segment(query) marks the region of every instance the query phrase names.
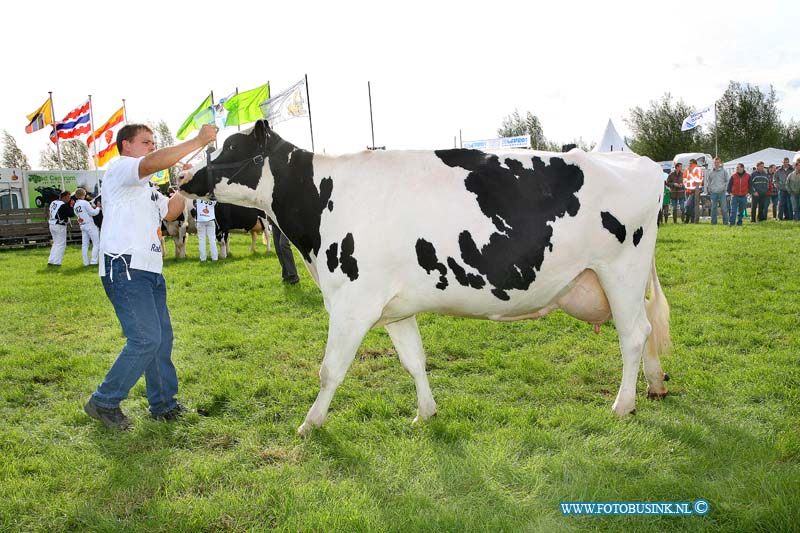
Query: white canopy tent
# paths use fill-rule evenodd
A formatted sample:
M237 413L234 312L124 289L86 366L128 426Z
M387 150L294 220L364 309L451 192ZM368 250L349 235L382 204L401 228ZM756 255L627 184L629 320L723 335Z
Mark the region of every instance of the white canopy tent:
M632 153L632 151L625 143L623 138L619 135L610 118L607 125L601 140L592 150L592 152L608 152L623 151Z
M791 163L794 159L796 152L788 150L773 148L766 148L744 156L733 158L729 161L725 162L723 166L730 173L735 172L735 168L738 163L743 163L746 172L751 172L752 168L756 166L759 161L763 161L765 165L765 170L771 163L777 166L781 166L785 157L789 158Z

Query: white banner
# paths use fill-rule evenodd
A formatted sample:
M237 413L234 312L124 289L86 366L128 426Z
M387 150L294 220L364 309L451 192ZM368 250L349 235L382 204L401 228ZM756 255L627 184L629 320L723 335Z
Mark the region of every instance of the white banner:
M708 123L713 123L715 119L715 115L714 106L712 105L690 115L682 122L681 131L687 131L693 129L698 126Z
M469 141L462 142L462 147L466 149L488 150L497 149L520 148L531 148L530 135L523 135L525 136L508 137L492 139Z
M280 122L299 117L308 116L308 106L306 100L306 88L305 79L302 79L291 87L266 101L261 103L260 107L264 115L267 119L271 127Z

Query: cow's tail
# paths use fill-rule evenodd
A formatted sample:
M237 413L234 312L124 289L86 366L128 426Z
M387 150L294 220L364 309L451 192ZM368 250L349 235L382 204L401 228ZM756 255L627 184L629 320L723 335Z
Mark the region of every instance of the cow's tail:
M269 247L268 232L267 224L266 220L258 216L257 220L261 223L262 227L261 235L262 239L262 244L268 247Z
M669 324L670 308L659 281L656 269L655 258L652 259L651 270L649 282L649 287L650 297L645 299L645 310L652 329L647 342L647 348L650 354L656 356L668 352L671 347L670 328Z

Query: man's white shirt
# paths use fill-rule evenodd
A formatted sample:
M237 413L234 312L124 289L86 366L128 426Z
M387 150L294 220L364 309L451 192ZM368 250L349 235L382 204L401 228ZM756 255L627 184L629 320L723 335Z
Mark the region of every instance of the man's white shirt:
M158 234L162 219L168 212L168 198L161 194L151 183L149 177L140 178L138 168L142 158L121 156L110 164L103 178L101 190L104 217L101 232L100 248L103 255L116 256L126 254L131 254L130 268L158 273L162 272L163 263L161 246ZM105 276L105 261L101 258L99 265L99 274Z

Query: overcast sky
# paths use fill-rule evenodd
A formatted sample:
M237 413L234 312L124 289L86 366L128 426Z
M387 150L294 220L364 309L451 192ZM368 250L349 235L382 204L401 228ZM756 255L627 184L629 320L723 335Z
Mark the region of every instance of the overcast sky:
M39 151L46 146L49 129L26 135L26 115L38 108L52 91L57 119L92 95L97 128L126 100L129 121L166 121L173 133L212 89L216 98L271 82L273 95L308 75L316 152L341 153L359 151L371 144L367 80L371 82L376 145L396 149L451 148L460 131L465 141L495 137L502 118L517 109L539 116L547 138L563 144L579 137L588 143L599 141L609 117L623 136L631 133L623 120L634 106L646 107L667 92L698 109L713 104L731 80L776 87L782 118L800 120L800 1L763 1L742 6L729 2L550 2L544 7L533 1L465 2L424 1L383 2L185 2L164 0L57 2L15 2L13 11L5 8L0 33L3 41L0 125L14 136L35 169L39 167ZM308 120L295 119L275 127L288 140L310 150Z

